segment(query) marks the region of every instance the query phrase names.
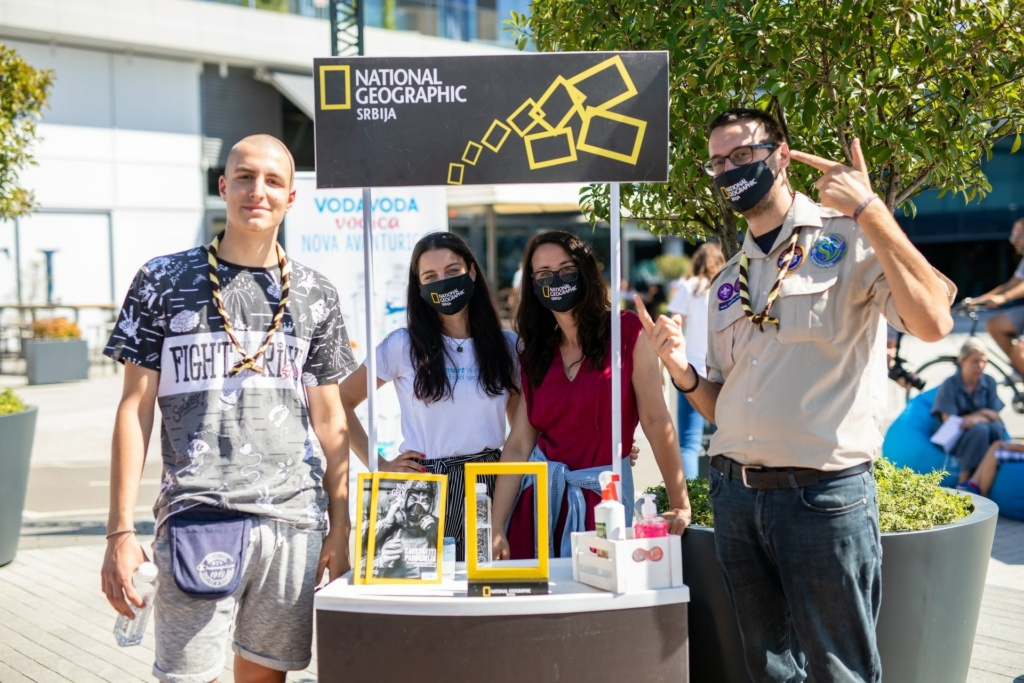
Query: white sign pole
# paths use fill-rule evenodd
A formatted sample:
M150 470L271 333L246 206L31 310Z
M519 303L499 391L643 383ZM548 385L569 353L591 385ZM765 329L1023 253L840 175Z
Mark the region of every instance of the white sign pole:
M375 473L378 469L376 422L376 388L375 315L375 307L373 297L374 282L373 271L372 212L372 193L370 188L362 188L363 214L364 291L366 331L367 405L367 455L369 471Z
M610 184L610 222L611 234L610 239L612 300L611 305L611 336L612 400L611 404L612 434L612 471L621 479L622 457L622 440L621 371L622 367L620 309L621 305L621 241L620 218L620 184L615 182ZM625 505L632 506L634 501L620 501Z

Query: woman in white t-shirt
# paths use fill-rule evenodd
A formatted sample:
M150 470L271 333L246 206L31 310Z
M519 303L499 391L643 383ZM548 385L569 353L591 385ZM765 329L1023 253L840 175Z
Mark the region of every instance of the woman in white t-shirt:
M390 461L379 457L379 470L394 472L429 472L448 475L445 535L456 538L457 558L464 561L465 462L497 462L506 437L506 418L510 424L519 401L517 335L502 329L488 283L467 243L460 237L447 231L425 235L413 248L407 293L407 326L388 335L376 349L378 387L393 381L400 402L402 439L399 456ZM352 450L368 466L368 438L354 411L368 394L365 363L343 381L340 389L347 416ZM493 493L493 477L487 477L489 493Z
M668 307L669 312L683 328L687 360L702 378L706 376L706 359L708 339L708 314L710 282L726 263L721 249L717 243L704 243L693 255L691 265L691 276L678 287ZM683 394L678 393L677 409L678 431L684 471L686 478L696 478L705 420L693 407Z

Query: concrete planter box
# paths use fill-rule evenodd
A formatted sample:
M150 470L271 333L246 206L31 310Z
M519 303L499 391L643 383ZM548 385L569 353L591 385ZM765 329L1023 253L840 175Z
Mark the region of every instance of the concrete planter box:
M882 661L883 680L904 683L962 683L967 679L998 512L997 506L986 498L974 496L975 512L958 522L919 532L882 533L882 604L876 632ZM704 527L689 527L683 537L683 579L692 592L689 607L691 680L727 683L749 683L744 663L740 637L733 608L715 558L714 530Z
M37 408L30 406L25 411L0 416L0 566L6 565L14 559L19 541L23 509L26 493L37 413Z
M88 358L88 346L85 340L66 340L28 339L23 342L24 355L26 362L26 370L29 385L45 384L84 380L88 378L89 363Z

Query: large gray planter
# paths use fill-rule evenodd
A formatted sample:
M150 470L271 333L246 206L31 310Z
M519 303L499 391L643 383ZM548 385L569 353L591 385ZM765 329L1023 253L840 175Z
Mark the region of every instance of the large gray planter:
M85 340L28 339L23 341L24 356L26 361L26 370L29 385L46 384L88 379L89 364L88 359L88 346Z
M975 512L958 522L919 532L886 533L882 535L883 598L877 631L884 680L905 683L961 683L967 679L998 512L997 506L986 498L974 496ZM738 626L715 555L713 528L689 527L683 537L683 579L692 592L689 607L690 643L690 672L692 681L715 681L721 683L748 683Z
M0 567L9 563L14 559L18 545L37 415L37 408L32 406L21 412L0 416Z

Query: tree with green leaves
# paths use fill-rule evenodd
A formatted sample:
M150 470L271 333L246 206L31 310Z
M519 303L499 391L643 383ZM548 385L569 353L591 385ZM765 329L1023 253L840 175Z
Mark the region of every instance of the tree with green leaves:
M735 106L768 109L788 127L791 147L851 163L850 141L860 137L873 182L889 209L915 213L912 197L925 189L957 193L967 201L980 200L992 189L980 165L999 140L1014 135L1013 152L1020 148L1024 109L1024 0L615 0L609 4L570 0L532 0L530 16L513 13L509 27L521 49L531 42L541 51L668 50L670 58L670 167L668 183L622 186L622 206L655 234L678 234L693 238L716 234L728 255L738 250L737 231L741 219L727 209L699 164L707 155L707 123L718 113ZM586 187L580 198L593 219L608 217L608 185ZM818 175L815 170L798 164L788 167L793 187L808 191Z
M37 70L23 60L15 51L0 43L0 219L8 219L27 214L32 210L34 203L33 194L19 185L19 174L24 167L34 162L28 150L36 137L35 124L47 99L52 82L52 72L44 70Z

